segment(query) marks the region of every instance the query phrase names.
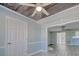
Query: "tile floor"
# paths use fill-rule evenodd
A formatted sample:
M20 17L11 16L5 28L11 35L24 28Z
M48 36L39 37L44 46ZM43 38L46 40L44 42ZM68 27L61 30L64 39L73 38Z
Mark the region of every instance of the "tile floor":
M79 56L79 46L71 45L66 45L68 46L64 45L60 45L62 46L56 46L56 48L51 47L54 49L49 49L47 53L42 53L42 52L38 54L34 55L35 56Z

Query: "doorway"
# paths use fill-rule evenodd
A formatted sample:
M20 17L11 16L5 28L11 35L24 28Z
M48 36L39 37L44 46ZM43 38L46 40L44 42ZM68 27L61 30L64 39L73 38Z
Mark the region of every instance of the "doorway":
M60 27L53 27L52 29L48 29L48 51L49 53L47 54L56 55L54 56L59 55L64 55L68 54L64 51L66 51L66 32L59 28L62 28ZM62 51L63 51L63 52L62 53Z

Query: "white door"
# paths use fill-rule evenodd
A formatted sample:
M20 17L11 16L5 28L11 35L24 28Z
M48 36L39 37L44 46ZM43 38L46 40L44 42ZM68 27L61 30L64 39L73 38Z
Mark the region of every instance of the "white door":
M6 27L7 25L6 29L7 27L6 31L7 29L6 34L6 55L11 56L21 56L26 55L27 51L27 43L26 45L27 41L27 23L20 20L18 20L11 18L7 17L6 22Z
M65 41L66 37L65 38L66 34L65 32L58 32L57 35L57 44L60 45L65 45L66 43L66 39Z
M57 53L61 55L67 55L67 51L66 42L66 33L64 32L60 32L58 33L57 34Z

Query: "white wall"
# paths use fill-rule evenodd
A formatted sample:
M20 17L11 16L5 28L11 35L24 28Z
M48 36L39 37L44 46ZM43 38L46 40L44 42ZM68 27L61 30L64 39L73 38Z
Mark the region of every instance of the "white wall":
M56 46L56 38L57 40L56 36L56 32L48 32L48 45L51 44L55 44Z
M42 44L41 42L41 48L43 52L47 52L48 50L48 36L47 32L48 34L47 29L45 26L42 26L41 29L41 40Z
M4 29L5 24L3 23L5 23L4 20L5 19L2 13L0 11L0 56L4 55L5 53L4 46L4 42L5 38L4 35L5 35L4 31L5 27ZM1 10L1 9L0 8L0 10Z
M48 32L48 45L51 44L52 44L52 33L50 32Z
M51 34L52 38L52 44L55 44L56 46L57 42L57 33L56 32L52 32L52 36Z
M41 50L41 26L38 24L34 22L30 21L28 23L28 37L29 35L28 40L28 54L31 55L29 54L33 53L37 52Z
M26 41L26 43L28 47L27 46L28 50L28 54L31 54L40 50L41 48L41 26L31 19L22 15L11 10L5 7L1 6L0 7L0 55L5 55L5 45L4 47L5 41L5 22L6 16L10 17L11 19L11 17L15 19L22 20L25 22L28 22L28 26L27 30L28 28L28 34L27 32L28 36L28 44Z

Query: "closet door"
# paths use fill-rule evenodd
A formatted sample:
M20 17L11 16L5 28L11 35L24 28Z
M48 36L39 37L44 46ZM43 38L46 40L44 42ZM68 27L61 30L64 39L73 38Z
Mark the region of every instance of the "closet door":
M7 29L6 34L6 44L5 42L6 46L6 55L11 56L22 56L27 54L27 43L26 45L27 41L27 23L20 20L15 19L7 17L6 20L6 31Z
M17 21L17 39L16 43L17 41L16 49L18 47L17 55L21 55L22 56L26 55L27 51L27 22L19 21Z

